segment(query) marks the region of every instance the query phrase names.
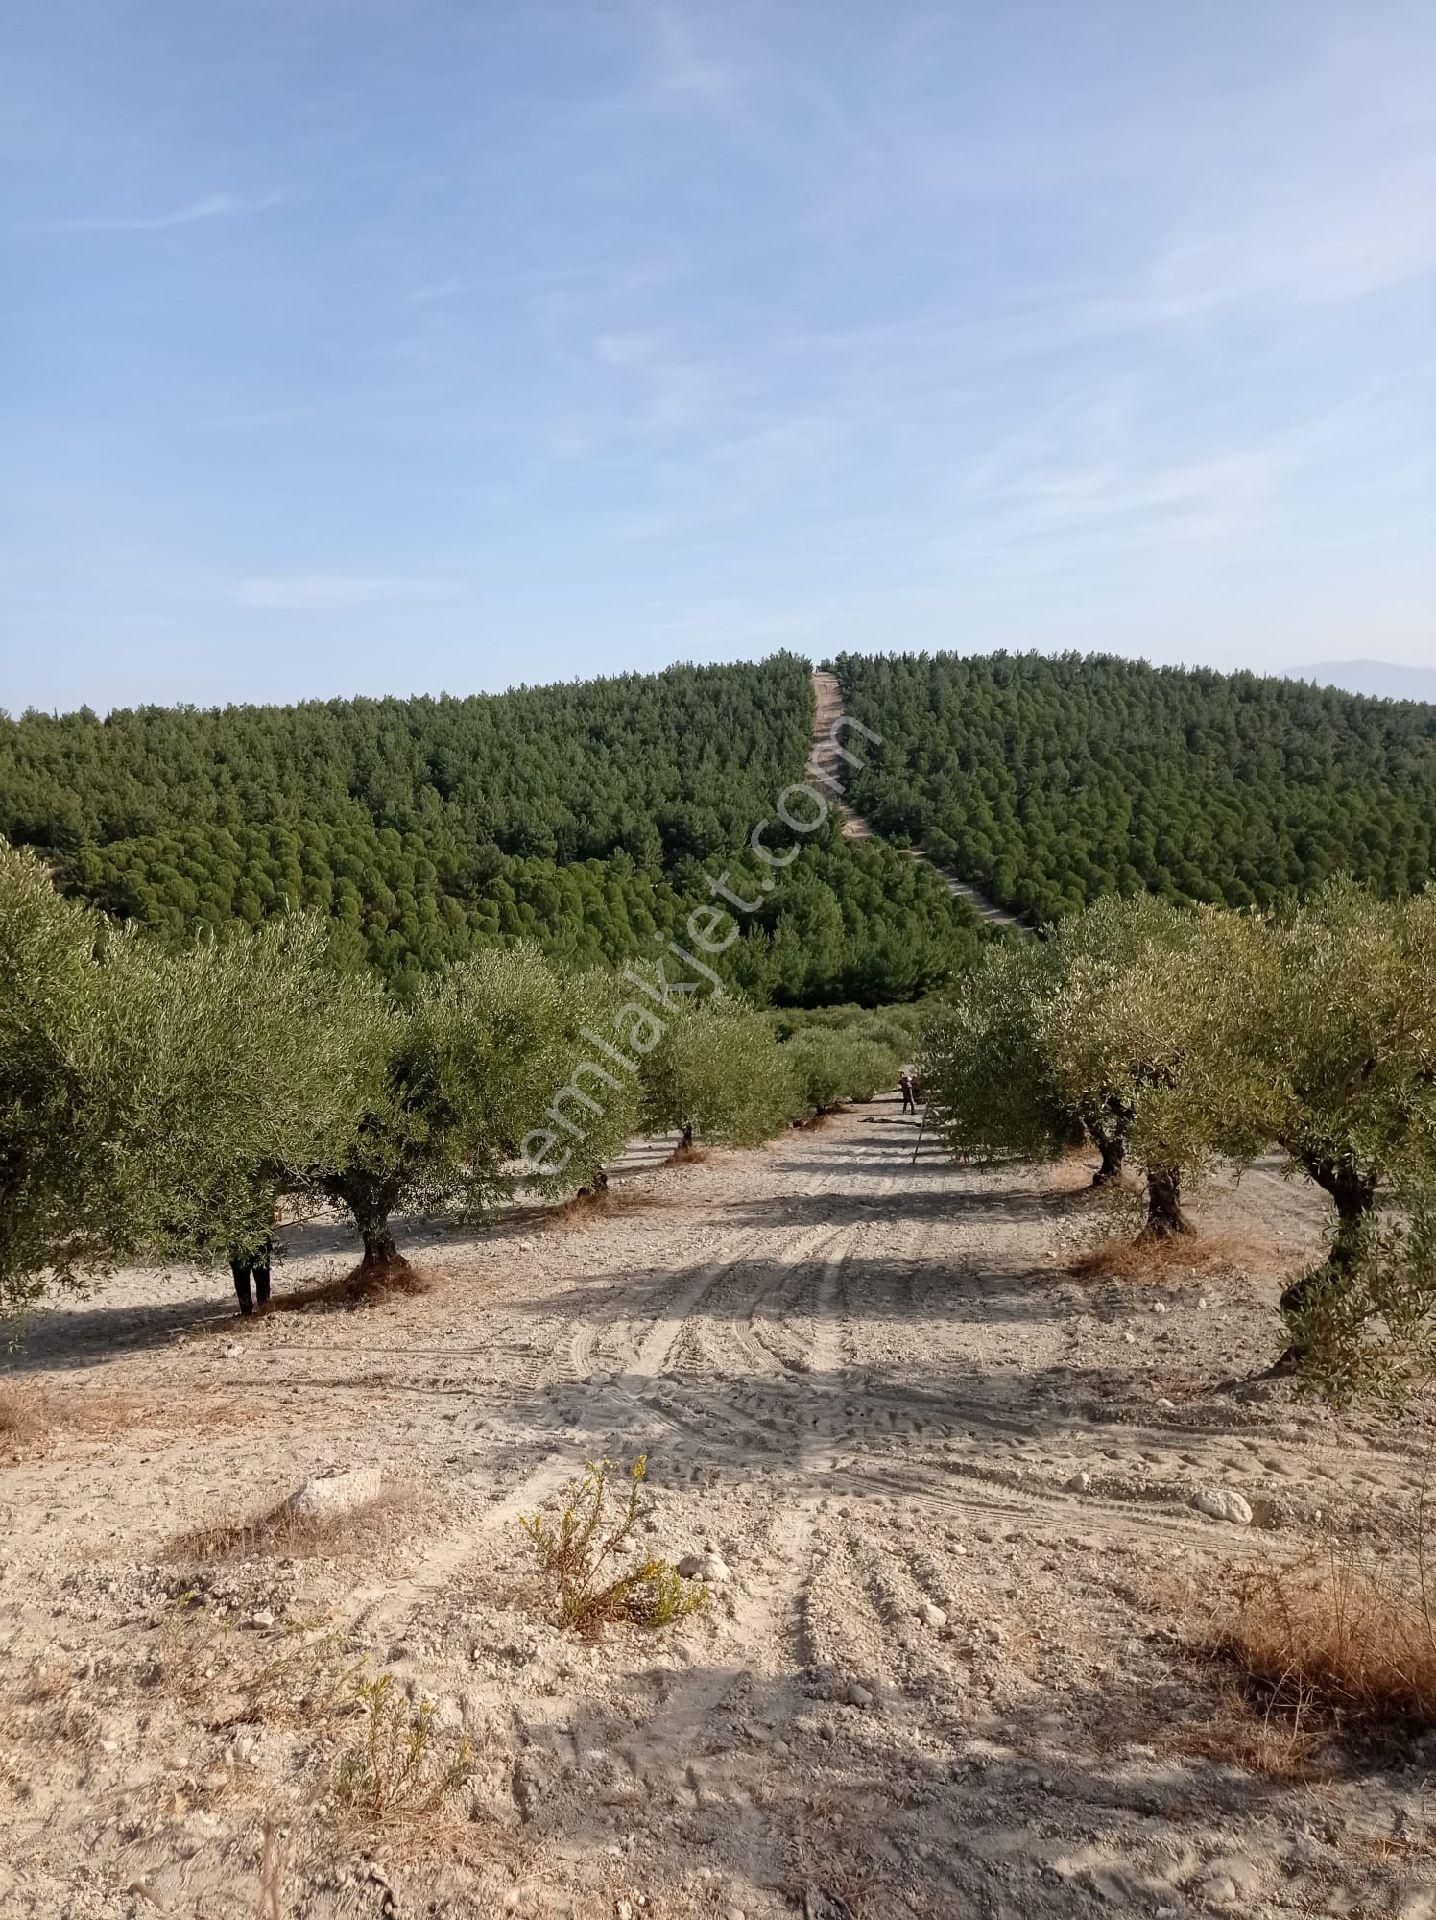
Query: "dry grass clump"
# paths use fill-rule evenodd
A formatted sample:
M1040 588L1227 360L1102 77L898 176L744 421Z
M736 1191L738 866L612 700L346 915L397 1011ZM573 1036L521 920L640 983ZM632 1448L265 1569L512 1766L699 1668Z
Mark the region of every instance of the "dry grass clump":
M1091 1149L1084 1147L1071 1147L1065 1149L1045 1167L1045 1185L1051 1194L1067 1199L1077 1198L1102 1203L1110 1198L1111 1188L1094 1185Z
M669 1166L677 1166L706 1164L710 1157L708 1150L691 1142L680 1141L668 1155L663 1164Z
M556 1524L541 1516L525 1517L519 1522L535 1549L546 1597L558 1626L585 1635L597 1635L606 1624L627 1624L656 1630L705 1606L708 1592L701 1583L683 1578L666 1560L647 1555L621 1570L618 1559L630 1546L641 1513L641 1490L647 1475L647 1455L640 1454L627 1471L627 1489L613 1505L612 1480L618 1469L608 1460L590 1463L582 1479L568 1490Z
M48 1400L36 1389L2 1384L0 1388L0 1451L16 1454L29 1450L47 1439L51 1433L52 1415Z
M181 1596L163 1622L155 1660L156 1677L168 1697L188 1708L201 1710L216 1732L256 1725L318 1730L354 1711L357 1683L368 1671L366 1657L353 1651L341 1633L311 1624L284 1625L274 1637L239 1631L233 1622L215 1617L198 1592Z
M96 1690L81 1683L74 1665L65 1656L45 1653L31 1658L25 1667L11 1672L0 1695L0 1803L9 1794L19 1801L30 1798L38 1782L54 1769L60 1757L56 1749L86 1747L97 1735L98 1725L92 1706Z
M1436 1727L1436 1629L1421 1556L1414 1569L1389 1561L1365 1563L1334 1545L1321 1554L1293 1563L1231 1569L1193 1637L1198 1650L1233 1671L1244 1698L1293 1730L1357 1741Z
M185 1563L207 1563L258 1558L341 1558L378 1551L391 1543L404 1523L411 1521L428 1504L415 1488L399 1486L384 1489L372 1499L340 1511L300 1515L287 1500L257 1516L219 1520L185 1530L170 1542L169 1557Z
M1247 1772L1287 1784L1308 1784L1331 1777L1333 1769L1329 1759L1330 1736L1299 1711L1273 1710L1269 1703L1258 1712L1249 1693L1234 1685L1222 1689L1212 1714L1203 1720L1169 1720L1153 1733L1154 1742L1171 1754L1239 1767Z
M385 1267L365 1269L361 1264L345 1274L273 1295L266 1311L277 1313L296 1312L315 1307L345 1310L379 1306L392 1299L422 1296L432 1291L436 1283L435 1276L401 1259Z
M1185 1235L1167 1239L1113 1237L1101 1240L1072 1259L1065 1269L1072 1277L1085 1282L1118 1281L1164 1283L1181 1283L1194 1275L1219 1271L1241 1275L1280 1264L1269 1242L1232 1236L1190 1237Z
M538 1224L548 1231L579 1231L608 1218L625 1216L670 1204L666 1198L648 1192L614 1188L610 1185L596 1190L584 1189L557 1205L544 1210Z
M147 1394L125 1391L96 1391L85 1388L42 1389L0 1385L0 1459L18 1460L46 1453L65 1436L103 1442L122 1440L132 1446L137 1429L152 1429L158 1434L187 1430L216 1433L254 1424L254 1407L200 1387L183 1393Z
M461 1732L441 1726L433 1700L409 1698L392 1671L373 1671L367 1654L354 1651L339 1632L293 1629L276 1648L250 1635L220 1630L200 1613L176 1613L159 1662L167 1692L193 1707L202 1707L216 1731L262 1725L294 1728L321 1742L334 1807L369 1830L377 1823L401 1823L443 1813L453 1795L473 1774L475 1758L471 1742ZM215 1715L217 1702L227 1710Z
M787 1847L786 1893L803 1920L875 1920L891 1914L903 1897L894 1882L893 1867L876 1859L870 1809L856 1804L856 1797L831 1788L813 1790L807 1782L790 1808L795 1828ZM913 1901L913 1910L926 1913L932 1910Z

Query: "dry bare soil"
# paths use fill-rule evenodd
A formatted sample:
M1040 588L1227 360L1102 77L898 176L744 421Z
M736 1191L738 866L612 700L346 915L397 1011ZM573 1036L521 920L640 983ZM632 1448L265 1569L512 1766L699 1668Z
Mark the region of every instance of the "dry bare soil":
M961 1916L1436 1913L1428 1754L1417 1742L1359 1762L1283 1745L1183 1643L1190 1617L1232 1563L1296 1553L1333 1528L1375 1554L1397 1550L1426 1466L1427 1412L1345 1421L1295 1401L1286 1385L1214 1392L1272 1357L1280 1277L1315 1246L1320 1216L1301 1191L1260 1170L1205 1195L1204 1227L1229 1238L1230 1264L1153 1281L1077 1280L1072 1256L1100 1231L1079 1161L1048 1169L955 1167L882 1101L759 1152L629 1171L619 1211L569 1231L534 1209L477 1238L409 1232L431 1289L355 1309L323 1303L240 1324L214 1275L125 1273L96 1298L38 1314L4 1374L0 1914L42 1916L678 1915ZM703 1612L658 1634L615 1628L590 1644L546 1618L519 1516L545 1507L588 1458L650 1456L652 1510L639 1544L675 1558L711 1547L731 1570ZM255 1525L309 1476L357 1464L382 1468L385 1498L328 1535ZM332 1223L293 1228L277 1295L343 1272L353 1254ZM1244 1495L1253 1525L1209 1519L1190 1502L1212 1487Z

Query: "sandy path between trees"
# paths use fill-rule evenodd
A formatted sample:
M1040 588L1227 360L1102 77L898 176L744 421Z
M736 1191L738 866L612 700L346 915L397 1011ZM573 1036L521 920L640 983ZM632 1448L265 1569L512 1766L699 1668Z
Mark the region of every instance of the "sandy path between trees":
M1303 1191L1260 1172L1206 1194L1204 1223L1256 1245L1255 1266L1154 1287L1076 1282L1065 1263L1096 1227L1081 1168L955 1168L885 1101L759 1152L630 1173L620 1190L648 1203L572 1233L519 1213L487 1237L407 1236L436 1283L424 1297L234 1322L218 1277L129 1272L97 1299L38 1315L4 1382L48 1396L51 1432L18 1447L3 1476L0 1914L99 1920L122 1915L253 1916L266 1817L278 1822L282 1915L927 1915L1435 1914L1436 1858L1423 1768L1290 1785L1200 1752L1220 1720L1213 1683L1173 1645L1170 1593L1237 1556L1295 1549L1333 1521L1379 1545L1393 1541L1425 1471L1424 1420L1339 1422L1270 1385L1236 1398L1209 1389L1271 1356L1280 1273L1313 1246L1320 1216ZM593 1647L559 1635L536 1611L518 1522L596 1454L625 1459L650 1454L654 1514L642 1544L674 1557L712 1545L732 1569L706 1613L658 1637L615 1632ZM447 1818L348 1826L324 1802L354 1728L310 1670L331 1648L323 1622L415 1694L435 1697L441 1738L470 1737L477 1769ZM359 1461L416 1494L385 1533L323 1560L264 1555L199 1571L170 1557L177 1533L270 1508L309 1475ZM335 1227L296 1228L279 1288L341 1271L353 1255ZM1204 1518L1190 1496L1208 1485L1238 1489L1258 1513L1250 1530Z

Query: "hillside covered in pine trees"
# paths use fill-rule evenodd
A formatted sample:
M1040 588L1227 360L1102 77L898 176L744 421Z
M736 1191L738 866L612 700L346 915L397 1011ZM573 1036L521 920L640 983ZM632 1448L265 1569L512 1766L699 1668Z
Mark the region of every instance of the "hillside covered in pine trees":
M1383 894L1399 895L1424 887L1436 865L1436 706L1367 698L1285 679L1168 668L1105 656L845 655L834 662L849 713L883 737L852 779L853 800L879 833L900 844L915 843L1005 906L1051 922L1107 893L1148 891L1170 898L1244 905L1312 891L1331 873L1348 871Z
M428 971L480 948L533 937L549 956L574 967L623 963L675 935L721 874L753 908L717 969L762 1004L904 1001L965 970L981 944L975 920L935 873L901 851L914 844L1006 906L1051 921L1110 891L1245 904L1313 890L1330 872L1349 871L1387 895L1422 888L1436 862L1436 708L1250 675L1176 670L1100 656L842 656L835 663L849 714L882 738L849 773L851 799L880 837L845 841L834 822L803 838L802 854L767 891L746 842L789 782L803 779L813 718L809 662L787 652L756 665L693 667L485 696L315 702L289 707L141 710L0 719L0 836L39 852L64 890L180 945L205 928L257 923L288 907L314 908L333 918L338 952L407 994Z
M789 782L803 779L813 717L808 663L785 653L756 666L690 667L488 696L338 701L295 706L41 714L0 722L0 835L40 852L64 889L179 944L202 928L258 922L287 907L315 908L333 917L341 954L373 965L402 993L432 969L482 947L533 937L550 956L575 966L622 964L674 935L727 866L741 898L760 901L718 969L764 1004L912 998L968 962L978 946L973 920L933 876L885 845L855 848L831 828L805 837L803 856L766 892L746 841ZM771 844L794 838L778 825Z

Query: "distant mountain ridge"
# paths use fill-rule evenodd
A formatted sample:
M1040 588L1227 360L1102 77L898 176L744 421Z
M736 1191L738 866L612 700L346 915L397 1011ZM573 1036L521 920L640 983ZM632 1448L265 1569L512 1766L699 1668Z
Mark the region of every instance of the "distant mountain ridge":
M1423 668L1370 660L1323 662L1291 670L1284 676L1374 697L1413 700L1436 704L1436 668Z

